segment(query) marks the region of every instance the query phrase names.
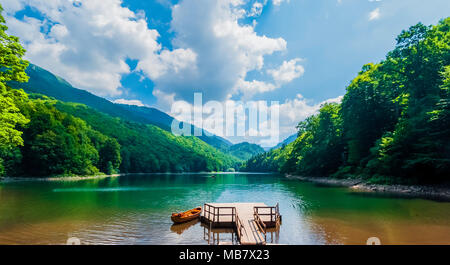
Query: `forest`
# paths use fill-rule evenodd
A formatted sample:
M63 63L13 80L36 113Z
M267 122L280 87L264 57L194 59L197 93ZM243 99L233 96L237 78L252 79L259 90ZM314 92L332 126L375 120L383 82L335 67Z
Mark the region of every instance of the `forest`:
M2 150L3 174L9 176L41 176L64 175L92 175L100 173L110 174L119 173L187 172L210 171L224 171L234 167L239 160L228 155L224 154L195 137L177 137L168 132L153 125L148 125L127 121L104 114L82 104L61 102L43 95L33 94L27 96L25 100L16 103L20 111L28 122L23 127L19 127L22 134L23 145Z
M450 174L450 18L446 18L434 26L426 26L420 23L405 30L397 37L395 48L389 52L384 60L376 64L366 64L348 86L341 103L324 104L318 113L299 123L297 139L293 142L280 148L254 156L245 163L241 170L246 171L269 171L313 177L317 176L342 178L361 177L377 183L432 183L448 181Z
M211 146L194 136L176 136L169 132L154 125L138 123L127 121L104 114L82 104L74 103L66 103L54 100L52 104L59 110L82 119L95 129L117 140L121 146L121 154L122 162L120 166L120 171L126 173L131 172L135 173L150 172L187 172L210 171L225 171L236 166L241 161L234 157L224 153Z

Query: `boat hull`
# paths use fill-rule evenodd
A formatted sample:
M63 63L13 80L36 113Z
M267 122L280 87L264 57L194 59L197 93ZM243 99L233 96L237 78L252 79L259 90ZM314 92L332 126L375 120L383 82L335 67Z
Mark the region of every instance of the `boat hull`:
M188 222L193 220L199 218L201 213L201 208L199 207L182 213L176 213L172 214L171 219L175 224Z

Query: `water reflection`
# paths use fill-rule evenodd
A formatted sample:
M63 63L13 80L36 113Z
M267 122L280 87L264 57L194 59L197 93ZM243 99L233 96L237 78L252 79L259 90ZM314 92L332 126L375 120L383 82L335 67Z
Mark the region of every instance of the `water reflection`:
M179 224L173 224L170 228L171 231L176 233L180 235L186 230L200 222L199 219L194 219L194 220L187 222Z
M221 244L228 245L235 245L239 244L237 235L234 230L235 229L229 228L212 228L208 225L204 223L201 223L201 227L203 228L203 239L207 244L212 245L217 245Z

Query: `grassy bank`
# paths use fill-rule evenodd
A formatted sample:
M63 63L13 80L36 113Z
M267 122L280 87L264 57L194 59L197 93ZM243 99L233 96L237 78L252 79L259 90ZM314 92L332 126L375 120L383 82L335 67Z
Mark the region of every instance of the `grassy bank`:
M69 176L60 176L38 177L0 177L0 182L25 181L77 181L93 179L99 179L117 177L121 176L126 174L113 174L109 175L103 174L98 174L100 175L82 176L73 175Z

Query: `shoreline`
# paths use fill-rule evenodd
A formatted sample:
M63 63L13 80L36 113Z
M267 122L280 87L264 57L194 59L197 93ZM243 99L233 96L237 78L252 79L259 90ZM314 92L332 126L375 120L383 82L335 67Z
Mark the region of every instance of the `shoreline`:
M309 177L289 175L285 175L286 178L323 185L339 187L345 187L355 191L370 193L376 193L406 197L430 199L442 201L450 201L450 184L428 185L407 185L395 184L391 185L379 184L372 184L360 178L350 179L342 179L322 177Z
M127 174L112 174L110 175L104 175L82 176L66 176L44 177L0 177L0 183L12 182L23 181L75 181L88 180L97 179L110 178L122 176Z

